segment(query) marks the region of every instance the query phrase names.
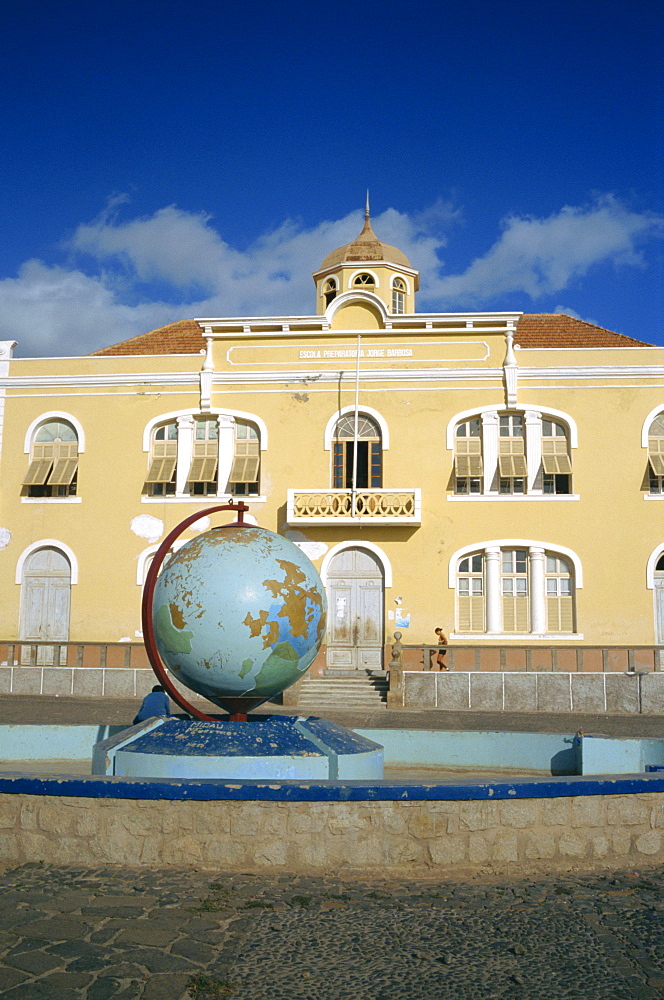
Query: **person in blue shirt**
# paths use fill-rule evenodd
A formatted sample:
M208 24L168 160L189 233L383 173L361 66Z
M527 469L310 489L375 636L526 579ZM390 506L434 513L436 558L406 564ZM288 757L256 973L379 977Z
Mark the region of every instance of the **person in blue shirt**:
M133 721L134 725L138 723L154 717L163 716L170 716L170 701L162 685L155 685L150 693L144 697L138 713Z

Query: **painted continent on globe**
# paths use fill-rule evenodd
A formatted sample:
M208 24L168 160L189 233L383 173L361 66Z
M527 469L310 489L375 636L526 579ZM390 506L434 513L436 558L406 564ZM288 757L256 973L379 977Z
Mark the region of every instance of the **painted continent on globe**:
M234 525L213 529L184 544L166 563L156 583L153 605L153 620L158 652L171 673L185 686L213 701L227 697L271 698L297 681L312 663L323 639L326 621L326 596L320 577L306 555L292 542L263 528Z

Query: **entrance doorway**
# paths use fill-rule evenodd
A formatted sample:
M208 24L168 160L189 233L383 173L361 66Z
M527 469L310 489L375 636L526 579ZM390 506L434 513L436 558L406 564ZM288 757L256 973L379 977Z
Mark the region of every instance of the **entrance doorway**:
M23 567L20 620L20 638L27 642L66 642L69 636L71 569L68 558L56 548L46 547L37 550L29 556ZM54 664L54 648L50 646L40 646L37 653L37 664ZM23 646L20 661L25 665L30 664L30 646ZM58 666L66 663L66 649L61 649Z
M330 563L327 574L328 620L327 666L331 668L360 669L383 669L383 628L384 582L382 569L376 557L369 551L358 547L345 549L334 556Z

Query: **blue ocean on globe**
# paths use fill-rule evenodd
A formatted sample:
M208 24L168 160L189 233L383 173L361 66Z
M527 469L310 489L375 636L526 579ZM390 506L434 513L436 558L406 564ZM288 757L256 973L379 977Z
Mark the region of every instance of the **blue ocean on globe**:
M312 663L324 637L326 622L326 595L321 579L310 560L294 543L266 529L253 526L232 525L213 529L185 543L165 564L156 584L153 605L153 624L159 654L173 676L185 686L211 700L226 697L273 697L299 679Z

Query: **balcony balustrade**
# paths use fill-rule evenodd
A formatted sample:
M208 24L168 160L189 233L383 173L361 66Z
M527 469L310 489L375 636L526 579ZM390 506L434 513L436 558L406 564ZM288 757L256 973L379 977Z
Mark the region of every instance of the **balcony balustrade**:
M421 489L376 489L292 490L288 491L287 519L289 524L318 524L373 523L384 525L419 525L421 521Z

